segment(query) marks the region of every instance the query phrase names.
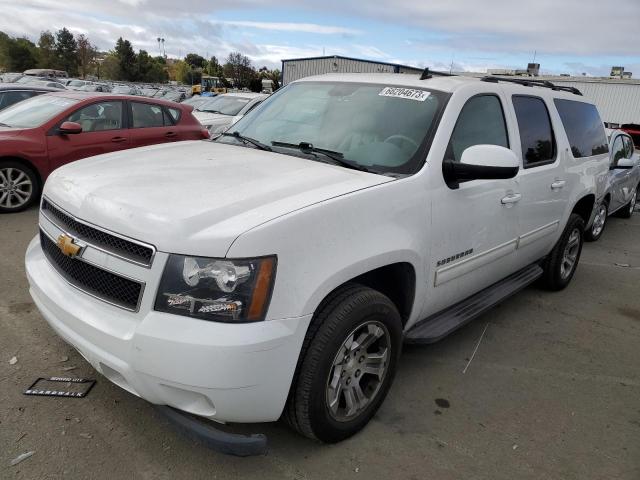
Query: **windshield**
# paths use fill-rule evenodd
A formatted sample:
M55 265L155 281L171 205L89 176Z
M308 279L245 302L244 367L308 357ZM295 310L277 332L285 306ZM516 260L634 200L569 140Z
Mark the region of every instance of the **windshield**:
M0 112L0 125L19 128L31 128L38 127L65 110L78 102L78 100L57 96L41 95L18 103Z
M207 100L195 108L198 111L220 113L226 115L235 116L253 99L249 98L236 96L221 95Z
M277 144L310 145L316 149L328 150L341 156L346 162L359 165L375 172L407 174L416 172L423 163L427 151L419 148L424 143L426 150L448 97L447 93L383 85L331 82L302 82L291 84L265 101L249 115L244 117L230 130L272 147L274 151L295 155L304 154L309 148L284 148ZM227 136L215 140L225 143L242 144L238 138Z

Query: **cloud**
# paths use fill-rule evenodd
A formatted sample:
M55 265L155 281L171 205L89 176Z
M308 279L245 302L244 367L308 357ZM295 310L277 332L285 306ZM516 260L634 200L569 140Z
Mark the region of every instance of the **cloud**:
M286 32L299 32L321 34L341 34L356 35L361 33L361 31L349 28L315 24L311 23L269 22L245 21L224 21L222 24L234 26Z

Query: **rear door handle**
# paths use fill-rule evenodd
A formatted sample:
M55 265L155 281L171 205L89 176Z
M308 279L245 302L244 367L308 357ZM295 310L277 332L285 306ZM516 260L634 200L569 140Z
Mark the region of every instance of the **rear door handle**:
M178 135L174 132L169 132L165 134L165 137L168 138L174 138Z
M126 139L125 137L116 136L118 137L114 137L110 140L114 143L121 143L127 140Z
M557 189L561 189L565 186L566 182L567 181L561 180L560 180L553 182L551 185L551 189L555 190Z
M506 196L501 199L501 203L506 205L508 204L512 204L516 203L521 200L522 196L520 193L514 193Z

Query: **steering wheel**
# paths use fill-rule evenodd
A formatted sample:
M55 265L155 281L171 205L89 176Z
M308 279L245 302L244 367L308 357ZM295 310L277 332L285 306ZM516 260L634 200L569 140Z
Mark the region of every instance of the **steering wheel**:
M412 139L404 135L400 134L395 134L386 138L383 142L384 143L391 143L399 147L399 148L403 148L394 140L397 140L410 144L416 151L419 147L419 145Z

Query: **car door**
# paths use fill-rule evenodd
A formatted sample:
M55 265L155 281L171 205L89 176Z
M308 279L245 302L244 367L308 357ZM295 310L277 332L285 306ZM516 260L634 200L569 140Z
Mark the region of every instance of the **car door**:
M477 180L460 183L458 188L448 187L444 180L442 172L442 163L446 160L460 161L463 151L470 146L481 144L497 145L509 148L511 142L504 110L505 98L497 89L495 93L459 94L451 99L442 121L439 133L447 137L436 141L430 157L437 156L437 161L431 168L431 184L432 198L430 235L432 239L429 270L429 280L432 291L423 309L423 317L430 315L490 285L512 273L517 241L517 235L519 186L516 179ZM456 118L450 116L460 112Z
M166 111L165 107L159 104L139 101L129 101L130 130L132 146L137 147L180 140L180 133L173 121L171 115Z
M518 206L519 211L518 228L518 265L522 266L535 262L551 250L559 232L564 213L568 205L570 188L569 179L565 174L565 153L559 150L555 132L560 129L560 118L552 118L550 113L553 109L543 97L535 95L523 95L517 94L511 96L510 111L514 118L519 133L514 140L514 149L523 162L518 181L522 198Z
M608 210L612 212L622 207L626 202L628 187L628 181L630 170L616 168L619 161L627 157L627 153L623 134L613 134L616 136L613 139L610 151L610 185L611 203Z
M620 206L626 205L631 199L633 193L638 185L638 168L634 168L616 169L615 174L617 178L616 187L618 191L621 204ZM633 142L630 136L622 134L618 137L622 138L624 146L624 158L634 160L636 165L638 161L638 155L635 154Z
M130 148L129 135L126 128L124 112L124 101L107 100L83 105L57 123L56 127L50 130L47 135L47 146L50 163L52 170L66 163L91 156ZM60 134L57 128L64 121L79 123L82 127L82 132L77 134Z

